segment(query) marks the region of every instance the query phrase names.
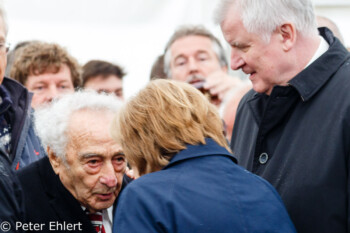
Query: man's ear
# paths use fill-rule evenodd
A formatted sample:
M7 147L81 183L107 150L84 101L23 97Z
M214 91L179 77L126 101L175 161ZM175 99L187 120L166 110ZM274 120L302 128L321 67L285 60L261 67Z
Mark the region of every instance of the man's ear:
M293 23L286 23L278 27L278 33L280 33L282 40L282 44L284 52L285 51L289 51L294 45L296 41L297 35L296 29Z
M62 161L63 162L61 158L57 156L56 155L51 149L48 145L47 149L47 153L49 158L49 160L54 171L57 175L59 174L61 166Z

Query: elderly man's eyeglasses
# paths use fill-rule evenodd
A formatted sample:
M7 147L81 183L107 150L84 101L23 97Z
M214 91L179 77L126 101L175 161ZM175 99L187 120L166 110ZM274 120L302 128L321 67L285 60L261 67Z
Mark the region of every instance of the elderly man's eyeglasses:
M6 52L7 53L8 52L10 48L10 44L9 43L1 42L0 43L0 51L2 52Z

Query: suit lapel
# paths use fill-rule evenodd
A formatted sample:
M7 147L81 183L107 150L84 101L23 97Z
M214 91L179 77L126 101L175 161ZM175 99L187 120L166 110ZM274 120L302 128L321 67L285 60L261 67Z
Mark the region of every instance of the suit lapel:
M82 227L80 232L87 232L96 233L90 221L81 207L80 203L72 196L68 190L64 187L59 178L54 172L52 168L48 158L46 160L40 168L40 175L43 181L43 186L47 195L50 199L50 204L52 208L56 213L59 220L66 223L66 224L71 223L81 223Z

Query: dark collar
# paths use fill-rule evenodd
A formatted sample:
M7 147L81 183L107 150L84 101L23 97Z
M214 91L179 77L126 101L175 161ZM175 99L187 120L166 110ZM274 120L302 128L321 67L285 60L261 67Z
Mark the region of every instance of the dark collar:
M12 101L9 93L5 87L6 86L0 85L0 98L1 96L0 105L0 114L4 114L12 104Z
M339 68L350 56L348 52L338 39L334 37L331 31L327 28L319 28L320 35L326 40L330 47L326 52L319 57L316 61L311 64L305 69L295 76L289 83L292 86L297 90L303 101L307 101L317 93L321 88L332 76Z
M43 183L44 190L46 194L50 200L50 204L54 210L61 220L72 223L78 222L82 223L82 228L83 232L95 232L95 231L90 221L81 207L80 203L74 198L68 190L64 187L59 178L54 172L47 156L38 161L39 173Z
M4 87L8 92L10 98L12 102L10 106L7 110L5 116L8 118L6 119L11 126L11 145L12 149L11 150L10 157L11 161L21 155L17 155L17 149L24 149L18 147L20 140L26 140L27 133L29 121L25 122L29 114L32 110L30 105L32 97L32 93L29 93L25 87L16 81L12 79L4 77L3 81L0 85ZM13 163L13 166L16 166L16 163ZM20 150L19 153L23 153Z
M189 159L206 156L213 155L220 155L229 157L233 162L237 163L237 159L228 151L223 147L217 144L214 140L210 138L206 138L205 141L206 144L192 145L187 145L186 149L183 150L176 154L170 161L168 165L163 168L164 169L165 169L175 164Z
M18 105L22 106L26 105L30 105L31 100L32 96L32 93L29 93L27 89L21 84L14 80L6 77L4 77L3 81L0 86L4 86L8 92L12 102L13 102L14 107L15 109Z

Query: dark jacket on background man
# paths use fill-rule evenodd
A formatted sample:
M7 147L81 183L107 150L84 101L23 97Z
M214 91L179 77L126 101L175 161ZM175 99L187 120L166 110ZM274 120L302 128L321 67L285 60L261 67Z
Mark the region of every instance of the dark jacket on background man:
M344 233L350 230L350 180L349 176L350 164L349 156L350 152L350 55L338 39L334 38L331 32L325 28L321 28L320 33L330 45L329 50L292 79L287 86L274 86L270 96L256 93L252 90L243 98L238 108L231 144L231 148L238 159L238 163L247 169L269 181L277 190L282 198L298 232L303 233L327 233L331 232Z
M50 223L51 225L51 231L64 232L73 232L96 233L89 219L79 203L74 197L63 185L58 176L54 172L47 156L40 160L27 166L17 172L23 190L25 201L26 220L31 223L44 224L39 232L50 232ZM130 179L124 176L122 188L123 189ZM66 228L62 230L57 231L59 224L66 224ZM68 224L75 228L67 229ZM38 232L38 230L33 230L33 232Z
M0 113L1 114L5 114L11 126L11 150L9 156L11 163L11 167L13 170L17 170L45 156L45 153L41 147L40 140L36 135L34 131L33 124L31 103L32 95L26 88L14 80L5 77L1 85L6 89L10 96L11 103L6 110Z
M19 181L10 168L8 156L4 150L0 147L0 225L0 232L23 232L20 230L16 230L15 225L17 221L23 222L25 214L24 211L24 202L22 190L19 184Z
M120 197L114 223L113 232L124 233L138 233L165 232L170 233L174 232L181 233L198 232L202 233L255 232L284 233L295 232L294 228L279 196L272 186L262 179L248 172L235 164L235 158L224 148L220 146L212 139L206 139L206 145L189 145L173 157L168 165L160 171L141 176L126 187Z

